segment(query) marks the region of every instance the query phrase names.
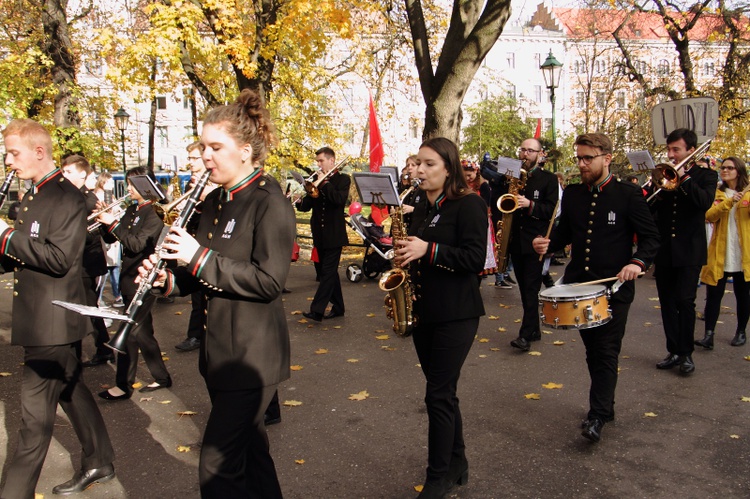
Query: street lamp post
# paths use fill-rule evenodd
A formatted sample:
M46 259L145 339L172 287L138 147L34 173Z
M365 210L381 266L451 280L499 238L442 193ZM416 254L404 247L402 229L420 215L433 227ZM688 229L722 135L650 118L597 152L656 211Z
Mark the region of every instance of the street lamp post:
M555 58L550 50L549 54L544 62L540 67L542 71L547 89L550 91L550 100L552 108L552 117L551 121L552 127L552 148L556 148L556 133L555 110L555 90L559 85L560 81L561 71L563 65ZM555 162L555 171L557 166Z
M120 130L121 134L122 155L122 159L123 173L126 174L127 166L126 168L125 145L125 130L127 129L130 116L121 106L117 111L114 116L116 127Z

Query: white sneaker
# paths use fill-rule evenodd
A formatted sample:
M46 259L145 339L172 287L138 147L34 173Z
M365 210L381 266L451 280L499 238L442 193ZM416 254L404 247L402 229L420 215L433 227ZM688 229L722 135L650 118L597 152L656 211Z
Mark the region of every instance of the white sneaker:
M124 302L121 296L113 302L112 306L118 308L124 307Z

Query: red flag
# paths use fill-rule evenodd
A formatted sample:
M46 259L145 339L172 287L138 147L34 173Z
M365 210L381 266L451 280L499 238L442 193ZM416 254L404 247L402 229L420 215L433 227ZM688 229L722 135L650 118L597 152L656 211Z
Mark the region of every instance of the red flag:
M534 134L533 138L538 139L541 137L541 125L542 121L541 118L538 118L536 129Z
M369 154L370 172L379 172L384 160L384 153L382 140L378 124L373 101L370 94L369 107L369 137L370 149Z

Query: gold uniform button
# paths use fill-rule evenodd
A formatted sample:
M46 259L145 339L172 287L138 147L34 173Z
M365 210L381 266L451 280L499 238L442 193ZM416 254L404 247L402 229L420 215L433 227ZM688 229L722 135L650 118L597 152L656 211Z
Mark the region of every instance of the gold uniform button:
M23 219L19 219L18 222L20 225L23 225L24 222Z
M588 262L590 261L590 258L589 257L585 257L585 261Z
M27 206L23 208L24 213L25 212L28 211L28 206Z
M17 291L14 291L13 294L13 296L17 297L19 295Z
M590 238L589 240L588 238L586 241L587 244L590 244L591 242Z
M260 186L262 187L263 186L267 183L264 180L260 182L259 185Z
M210 241L212 238L212 233L208 233L207 236L207 237Z
M592 202L591 205L593 207L597 206L596 205L596 202Z
M585 271L589 271L589 267L587 266L585 267L584 268Z
M595 215L594 214L594 211L590 211L589 214L591 216Z
M593 221L589 220L591 221L588 221L588 225L593 225Z
M34 197L35 196L31 195L29 197L28 195L28 200L31 201L33 201Z
M590 230L589 228L587 231L587 234L591 234L592 232L591 228Z
M17 284L18 284L19 280L18 282L18 279L14 279L14 283Z
M590 248L585 248L585 253L590 253Z
M214 225L218 225L219 219L217 218L215 219L214 219L213 223Z

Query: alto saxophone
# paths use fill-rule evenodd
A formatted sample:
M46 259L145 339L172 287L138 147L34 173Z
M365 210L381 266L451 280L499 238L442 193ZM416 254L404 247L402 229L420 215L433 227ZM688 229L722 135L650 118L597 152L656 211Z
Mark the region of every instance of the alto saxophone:
M517 196L519 191L525 187L526 179L526 170L520 169L519 178L510 177L509 186L509 192L503 195L498 199L497 204L498 210L503 213L501 220L497 224L497 229L495 237L496 243L496 260L498 264L498 272L503 273L507 270L509 259L509 253L508 249L511 236L511 229L513 218L513 214L518 207Z
M379 282L379 288L387 293L384 302L386 310L386 316L394 321L393 330L397 336L406 337L410 335L417 323L417 318L413 312L413 288L408 271L399 267L395 267L381 275ZM407 239L407 230L405 226L403 215L403 206L399 205L391 215L391 230L394 247L396 241ZM400 202L421 183L421 179L414 179L410 188L403 192L400 197ZM391 252L389 256L392 260L394 256Z

